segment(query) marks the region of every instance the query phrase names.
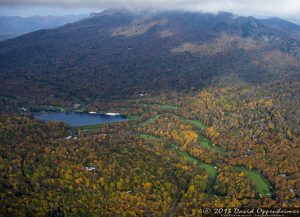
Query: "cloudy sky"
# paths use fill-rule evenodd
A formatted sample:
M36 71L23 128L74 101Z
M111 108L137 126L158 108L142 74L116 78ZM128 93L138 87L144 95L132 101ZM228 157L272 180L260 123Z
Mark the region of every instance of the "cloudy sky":
M117 7L120 8L124 7L133 9L140 8L169 9L176 9L193 10L207 12L212 12L225 11L232 12L238 15L265 17L273 17L273 16L285 18L295 18L300 20L300 0L0 0L0 15L19 15L23 16L40 15L55 15L72 14L96 12L105 9Z

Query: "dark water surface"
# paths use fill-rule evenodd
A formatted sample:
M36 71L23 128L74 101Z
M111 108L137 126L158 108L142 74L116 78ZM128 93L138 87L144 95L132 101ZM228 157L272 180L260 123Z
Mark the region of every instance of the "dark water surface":
M35 114L34 117L35 119L49 122L53 121L54 122L64 122L71 126L81 126L94 125L106 123L111 123L125 121L128 119L126 117L118 116L112 116L99 114L79 113L73 112L69 112L71 113L43 113Z

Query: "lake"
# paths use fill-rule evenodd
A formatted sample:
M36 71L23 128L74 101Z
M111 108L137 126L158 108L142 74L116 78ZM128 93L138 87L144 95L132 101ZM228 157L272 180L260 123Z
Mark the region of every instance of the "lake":
M78 113L80 112L70 112L68 113L39 113L34 115L35 119L44 121L49 122L63 122L71 126L79 126L96 125L100 124L109 123L120 122L125 121L128 119L125 117L119 116L115 116L100 114Z

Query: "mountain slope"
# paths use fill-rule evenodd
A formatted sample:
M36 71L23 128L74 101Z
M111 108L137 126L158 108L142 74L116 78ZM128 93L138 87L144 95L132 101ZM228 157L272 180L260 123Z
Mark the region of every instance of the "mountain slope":
M282 30L284 29L288 30L286 29L297 31L299 32L300 30L300 26L294 23L277 18L271 18L267 19L263 19L260 21L267 25L271 25L272 27L276 27Z
M1 80L0 95L9 96L25 102L42 104L49 103L56 103L62 100L71 102L78 101L88 101L136 96L140 93L157 94L172 91L188 91L192 88L198 89L210 84L211 81L227 74L234 74L244 81L253 83L268 82L284 79L292 79L299 74L300 65L298 60L300 56L299 42L295 36L297 30L292 35L260 20L249 17L236 17L229 13L209 14L182 12L166 12L154 13L146 12L137 14L126 11L106 11L102 13L94 14L90 18L52 30L41 30L0 44L0 58Z

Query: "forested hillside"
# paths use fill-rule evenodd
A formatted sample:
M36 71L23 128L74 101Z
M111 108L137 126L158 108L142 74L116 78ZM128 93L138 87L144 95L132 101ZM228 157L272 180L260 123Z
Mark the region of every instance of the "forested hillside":
M237 17L229 13L207 14L184 12L153 12L133 13L126 11L104 11L87 19L52 30L43 30L1 43L0 50L0 216L203 216L203 208L272 208L291 209L300 208L300 154L300 73L299 26L277 19L260 20L250 17ZM125 116L127 120L121 122L82 126L69 126L63 123L38 121L33 117L40 112L53 112L96 115L104 114Z
M298 28L282 23L255 19L251 17L236 17L229 13L209 14L182 12L147 12L138 14L125 11L106 11L98 14L94 14L92 18L84 20L53 30L43 30L14 39L0 44L1 94L23 101L40 104L77 101L88 102L98 100L136 96L140 93L158 94L173 91L187 92L193 89L198 89L211 85L213 80L221 75L232 73L236 74L247 83L258 83L275 81L281 79L292 79L299 78L299 57L300 57Z
M103 107L112 111L121 111L129 117L128 121L123 123L71 128L63 124L38 122L27 117L2 113L0 121L1 163L0 212L8 216L22 216L33 212L36 216L55 215L95 216L99 215L106 216L118 215L123 216L200 216L204 207L269 207L294 208L300 206L299 193L299 145L300 139L299 118L299 82L279 83L273 86L252 86L236 81L236 85L225 86L221 80L215 87L184 95L164 95L152 98L146 97L134 100L124 100L112 102ZM90 110L96 104L86 107Z

